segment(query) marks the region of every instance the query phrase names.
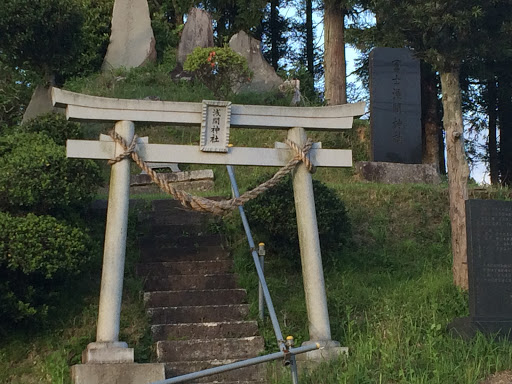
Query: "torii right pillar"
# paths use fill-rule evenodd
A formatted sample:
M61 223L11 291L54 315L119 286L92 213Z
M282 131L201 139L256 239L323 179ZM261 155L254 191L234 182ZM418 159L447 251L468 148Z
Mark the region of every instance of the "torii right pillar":
M296 356L298 361L319 362L334 359L344 353L348 353L348 348L340 346L340 343L331 339L331 334L320 246L314 197L312 179L310 172L302 162L297 167L293 174L293 185L301 259L304 288L309 327L309 334L310 340L302 344L306 345L317 342L321 345L320 349ZM307 136L304 128L293 128L288 131L288 139L302 147L307 142Z

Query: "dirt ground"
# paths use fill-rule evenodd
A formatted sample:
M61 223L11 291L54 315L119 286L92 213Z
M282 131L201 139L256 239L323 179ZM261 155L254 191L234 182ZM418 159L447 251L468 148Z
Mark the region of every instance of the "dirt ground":
M491 376L484 381L479 384L512 384L512 371L502 371L504 372L499 372Z

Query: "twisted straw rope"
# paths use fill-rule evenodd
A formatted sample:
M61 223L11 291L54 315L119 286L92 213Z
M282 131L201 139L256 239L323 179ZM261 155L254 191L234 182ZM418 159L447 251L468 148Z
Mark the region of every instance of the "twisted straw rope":
M126 158L131 157L138 166L149 175L152 181L156 184L164 191L180 201L183 206L201 212L209 212L218 215L225 215L235 208L242 205L258 196L262 193L279 183L280 180L294 169L298 163L303 162L311 173L315 172L315 168L308 156L308 154L313 144L309 137L303 147L299 147L297 144L290 140L286 139L285 142L296 154L286 165L279 169L273 177L253 189L246 192L238 198L233 198L228 200L216 201L201 197L192 195L184 191L178 190L162 178L151 168L147 164L137 153L136 147L138 136L134 135L133 139L129 145L121 136L114 131L110 131L110 135L116 143L120 144L124 151L123 153L108 161L108 165L112 165Z

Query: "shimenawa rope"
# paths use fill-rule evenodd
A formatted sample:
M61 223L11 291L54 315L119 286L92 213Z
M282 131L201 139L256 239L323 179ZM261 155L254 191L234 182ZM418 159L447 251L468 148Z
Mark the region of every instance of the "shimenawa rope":
M244 204L279 183L281 179L293 170L298 163L303 162L311 173L315 173L315 168L309 159L308 154L313 144L309 137L303 147L300 147L294 142L285 138L285 142L296 154L286 165L279 169L273 177L253 189L246 192L239 197L227 200L217 201L211 200L203 197L195 196L183 191L176 189L151 168L147 164L137 153L136 147L138 136L134 135L130 145L118 134L114 131L110 131L110 135L116 143L120 144L125 152L108 161L108 165L112 165L126 158L131 157L138 166L149 175L152 181L156 184L164 191L180 201L183 206L195 210L203 212L208 212L219 215L223 215L235 208Z

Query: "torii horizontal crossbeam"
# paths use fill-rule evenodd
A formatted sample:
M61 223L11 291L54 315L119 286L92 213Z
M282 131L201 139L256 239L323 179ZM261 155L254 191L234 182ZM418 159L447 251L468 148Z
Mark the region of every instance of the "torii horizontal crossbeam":
M178 163L213 164L230 165L285 166L293 155L292 150L285 148L230 147L228 153L202 152L197 146L161 144L148 144L139 140L137 147L137 152L147 162ZM67 156L74 158L103 159L111 159L115 157L115 142L109 141L67 140ZM352 150L324 149L313 147L309 153L311 162L318 167L352 167Z
M200 125L202 120L202 103L195 103L143 100L118 99L92 96L62 90L57 88L52 88L52 102L57 107L66 108L66 115L69 120L107 122L124 120L136 122L143 122L184 125ZM231 109L231 119L230 126L235 127L271 129L288 129L294 127L302 127L306 129L331 130L348 129L352 128L353 117L363 115L365 111L365 102L335 106L319 107L289 107L242 105L232 104Z

